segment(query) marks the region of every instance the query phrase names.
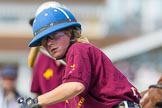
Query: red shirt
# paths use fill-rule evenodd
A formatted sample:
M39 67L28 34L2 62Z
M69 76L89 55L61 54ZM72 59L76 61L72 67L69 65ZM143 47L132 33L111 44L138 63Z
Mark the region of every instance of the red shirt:
M56 61L50 58L42 53L39 53L39 54L33 69L33 75L31 88L31 92L33 92L39 94L43 94L55 88L62 83L62 77L64 73L65 66L61 64L62 65L57 66ZM46 108L63 108L65 106L65 102L61 102L63 103L60 103L52 105L47 106Z
M139 103L139 100L140 96L137 90L127 79L112 63L108 57L100 50L94 46L90 44L84 43L74 43L69 49L66 56L66 60L67 66L66 64L65 74L63 78L63 82L70 82L74 81L77 82L81 82L86 88L84 92L74 99L70 100L74 102L68 102L71 103L71 108L82 108L110 108L120 102L124 100L135 101L133 102Z

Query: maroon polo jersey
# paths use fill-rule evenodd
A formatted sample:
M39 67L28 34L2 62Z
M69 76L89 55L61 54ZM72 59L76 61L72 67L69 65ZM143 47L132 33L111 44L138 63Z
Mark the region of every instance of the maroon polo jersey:
M74 43L69 49L66 55L66 62L67 64L65 69L65 73L63 78L63 82L73 82L73 81L77 82L81 82L85 87L85 91L81 94L73 99L70 100L69 105L72 108L110 108L115 105L124 100L133 101L137 103L139 103L140 95L136 88L132 85L122 73L114 66L110 60L102 51L91 44L83 43Z
M52 59L40 52L36 60L36 62L33 68L33 75L31 88L31 92L33 92L39 94L43 94L55 88L62 83L62 79L64 72L65 66L63 64L59 65L57 65L55 60ZM46 108L64 108L65 106L65 102L61 102L63 103L60 103L52 105L47 106Z

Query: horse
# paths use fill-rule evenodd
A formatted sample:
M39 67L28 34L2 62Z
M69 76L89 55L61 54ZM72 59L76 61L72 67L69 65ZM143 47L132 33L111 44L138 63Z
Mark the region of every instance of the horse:
M160 78L157 83L158 84L152 85L150 85L148 89L144 91L141 92L140 95L141 93L141 98L140 103L142 107L143 108L162 108L162 74Z

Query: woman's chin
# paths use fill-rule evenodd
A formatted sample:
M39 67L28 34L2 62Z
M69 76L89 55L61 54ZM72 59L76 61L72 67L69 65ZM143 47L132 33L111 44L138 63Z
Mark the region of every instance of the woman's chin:
M61 55L54 55L53 57L57 59L63 59L63 56Z

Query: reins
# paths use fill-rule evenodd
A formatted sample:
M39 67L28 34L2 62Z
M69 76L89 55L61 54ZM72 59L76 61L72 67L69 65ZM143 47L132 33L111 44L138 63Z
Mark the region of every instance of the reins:
M162 85L158 84L154 84L156 85L150 85L149 88L158 88L162 89Z

